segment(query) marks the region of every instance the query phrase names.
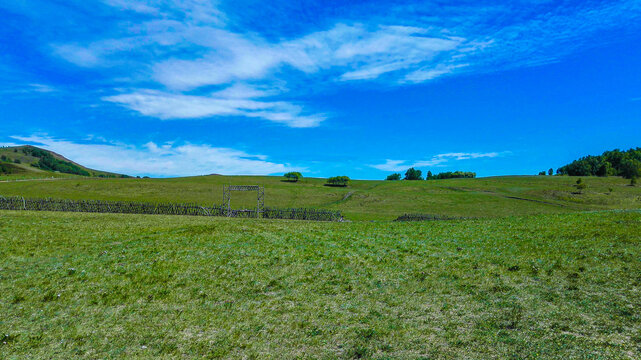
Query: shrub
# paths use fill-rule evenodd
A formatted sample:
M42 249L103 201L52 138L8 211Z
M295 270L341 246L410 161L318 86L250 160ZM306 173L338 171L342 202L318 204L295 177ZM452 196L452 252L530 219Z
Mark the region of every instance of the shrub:
M579 179L577 179L575 187L577 188L578 192L578 193L582 193L582 192L587 186L582 180L580 177Z
M19 159L15 159L14 162L16 164L21 164L21 160Z
M405 174L405 180L422 180L422 174L421 170L415 169L412 167L407 170Z
M0 160L5 161L7 161L8 158L4 155L2 155L1 157L0 155Z
M537 174L540 176L545 176L546 174L546 172L545 171L541 171Z
M348 185L350 181L350 178L346 176L334 176L336 177L331 177L327 179L327 181L326 185L331 186L333 186L344 187Z
M293 182L297 182L301 177L302 179L302 174L299 172L287 172L289 173L285 173L284 176L287 180L288 181Z
M400 180L401 178L401 174L399 173L393 173L395 174L388 175L386 178L386 180L393 181Z

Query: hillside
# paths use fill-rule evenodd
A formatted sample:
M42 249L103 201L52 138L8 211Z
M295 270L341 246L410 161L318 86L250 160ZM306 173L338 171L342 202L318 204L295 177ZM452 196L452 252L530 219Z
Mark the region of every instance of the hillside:
M11 175L20 175L31 178L46 177L66 177L71 176L104 177L110 178L119 177L123 177L123 175L91 169L83 166L72 161L57 153L29 145L24 146L6 147L0 148L0 175L8 176Z
M265 186L265 205L278 208L299 207L309 207L342 211L348 220L392 220L405 213L418 213L468 217L495 217L517 215L567 213L580 211L641 208L641 187L631 187L627 180L617 177L583 177L586 187L580 195L575 187L576 177L564 176L515 176L467 179L457 179L422 181L352 181L348 187L342 188L324 186L325 179L306 178L296 183L285 182L283 177L237 176L213 176L161 179L89 179L79 178L44 182L40 181L0 183L0 195L6 196L45 197L76 199L123 200L131 201L196 203L203 205L222 204L222 185L227 184L257 184ZM250 208L255 206L255 193L233 193L232 206L236 208Z

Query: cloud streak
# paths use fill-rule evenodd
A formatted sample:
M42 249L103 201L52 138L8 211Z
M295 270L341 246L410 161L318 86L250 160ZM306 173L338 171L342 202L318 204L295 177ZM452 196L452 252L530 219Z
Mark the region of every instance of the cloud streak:
M458 153L445 153L436 155L429 159L411 162L406 160L395 160L387 159L385 163L381 164L369 165L371 167L383 171L401 171L413 167L417 168L422 167L442 166L451 161L457 161L484 158L493 158L501 156L502 153L497 152L481 153L476 152L470 153L456 152Z
M233 86L206 96L183 95L151 90L139 90L135 92L105 97L103 100L123 105L146 116L157 117L161 119L179 119L200 118L216 116L242 116L252 118L261 118L272 122L284 124L290 127L299 128L316 127L324 120L324 116L317 114L305 115L302 107L288 102L280 101L268 101L254 99L267 94L252 88L241 86Z
M10 138L28 144L32 144L68 156L72 160L85 166L95 169L131 175L147 175L165 177L203 175L213 173L227 175L265 175L281 173L288 171L306 171L306 169L285 164L268 161L267 156L250 154L239 150L187 143L178 145L172 143L158 144L150 142L142 146L137 146L120 143L81 143L39 135L30 136L14 136ZM16 145L7 143L2 145Z

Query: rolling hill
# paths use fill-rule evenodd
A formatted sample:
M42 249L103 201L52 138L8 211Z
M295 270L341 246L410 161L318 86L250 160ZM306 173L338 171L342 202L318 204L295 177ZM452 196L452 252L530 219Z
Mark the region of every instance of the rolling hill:
M91 169L74 162L57 153L29 145L24 146L4 147L0 148L0 175L18 175L35 178L42 177L63 177L74 176L97 177L113 178L126 176L124 175Z

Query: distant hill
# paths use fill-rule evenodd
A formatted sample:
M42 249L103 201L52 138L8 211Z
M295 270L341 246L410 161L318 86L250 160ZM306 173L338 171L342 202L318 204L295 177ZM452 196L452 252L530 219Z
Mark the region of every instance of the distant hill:
M30 175L65 174L92 177L119 178L129 177L125 175L97 170L85 167L70 160L61 155L54 152L29 145L24 146L4 147L0 147L0 174L6 175L11 174Z

